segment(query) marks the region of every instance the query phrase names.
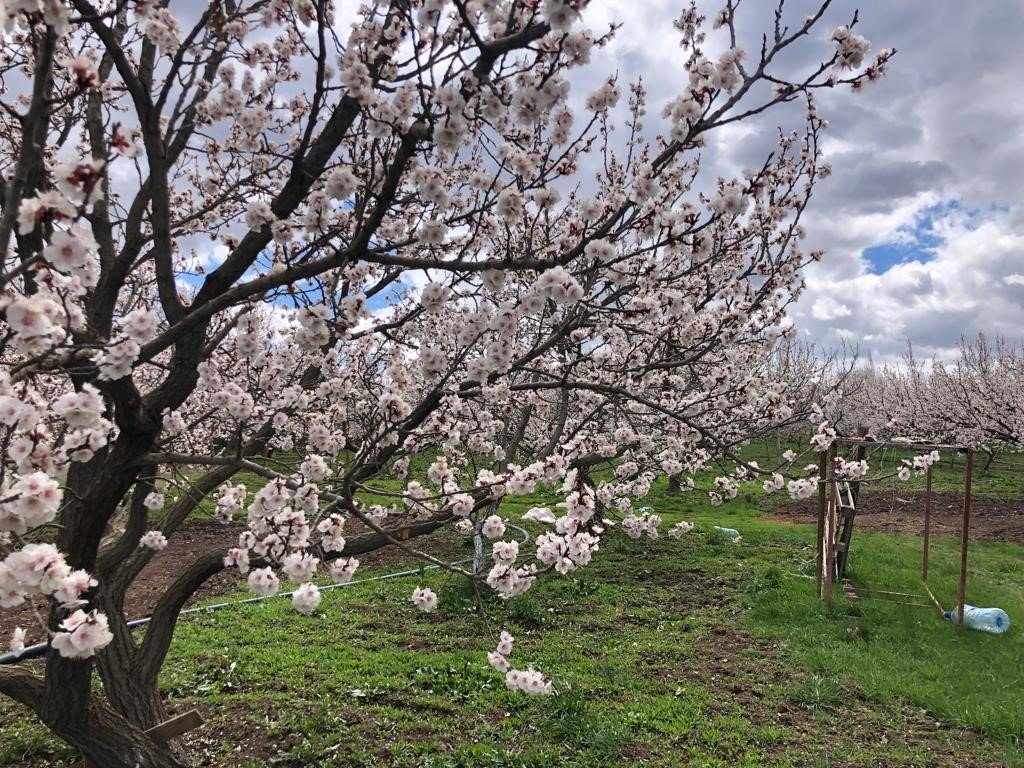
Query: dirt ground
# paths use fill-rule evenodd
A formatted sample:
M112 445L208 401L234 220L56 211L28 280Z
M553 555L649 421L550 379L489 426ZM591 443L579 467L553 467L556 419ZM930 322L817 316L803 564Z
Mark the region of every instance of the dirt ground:
M856 529L917 534L922 534L924 517L924 493L861 493L855 524ZM1024 498L993 498L975 497L972 501L970 532L971 539L1011 542L1024 545ZM960 493L934 493L931 520L931 536L960 536L963 511L963 498ZM817 498L791 501L777 508L769 518L787 522L814 523L817 518Z

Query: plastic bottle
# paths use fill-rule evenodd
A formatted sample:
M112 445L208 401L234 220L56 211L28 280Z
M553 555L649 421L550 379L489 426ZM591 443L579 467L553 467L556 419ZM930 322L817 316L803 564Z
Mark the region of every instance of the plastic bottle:
M740 532L735 529L716 526L712 526L717 530L724 534L730 541L737 542L742 538Z
M1008 630L1010 622L1008 614L1000 608L980 608L964 604L964 625L972 629L988 632L994 634L1002 634ZM944 617L955 623L957 622L957 610L943 612Z

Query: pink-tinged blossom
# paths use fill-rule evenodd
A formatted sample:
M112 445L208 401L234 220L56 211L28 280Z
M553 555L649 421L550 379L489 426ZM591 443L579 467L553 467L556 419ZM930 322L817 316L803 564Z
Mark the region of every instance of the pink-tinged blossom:
M428 313L435 314L439 313L450 295L450 289L442 284L430 282L426 284L423 288L420 295L420 303Z
M91 233L83 227L75 225L67 230L59 230L54 232L43 251L43 257L57 269L65 273L83 275L86 264L95 257L95 253L98 247Z
M166 536L160 530L151 530L142 536L139 543L139 547L147 548L159 552L166 548L168 543Z
M8 500L0 503L0 531L10 531L19 535L23 534L28 530L50 522L55 518L61 502L62 496L58 483L44 472L34 472L16 477L16 481L1 494Z
M266 201L258 200L253 200L247 207L245 215L245 222L247 226L254 230L258 230L273 222L275 218L270 206Z
M668 538L678 539L693 529L694 525L691 522L681 521L671 528L667 534Z
M144 344L156 336L160 322L159 316L153 311L146 309L137 309L124 316L119 322L120 329L128 338L140 344Z
M831 39L837 43L837 57L836 66L841 69L851 70L859 68L863 62L864 58L870 49L870 43L862 36L853 32L847 26L839 26L832 32Z
M253 591L262 596L270 596L276 594L279 588L279 579L270 567L267 567L250 571L248 578L248 584Z
M480 529L482 534L486 537L491 539L495 539L504 535L506 528L504 521L500 516L492 515L485 519Z
M412 601L424 612L431 612L436 608L438 600L437 595L429 588L421 588L417 586L412 595Z
M353 557L331 561L328 567L329 572L333 581L338 584L346 584L351 581L359 565L359 560Z
M80 391L66 393L56 400L53 405L53 411L66 420L69 426L75 428L88 429L96 426L104 408L103 400L98 390L93 385L85 383Z
M319 559L307 553L301 552L291 552L284 557L281 562L281 568L284 574L290 579L297 581L307 581L313 576L319 563Z
M495 561L502 563L514 563L518 556L519 546L517 542L513 541L501 541L494 544L492 548L492 554Z
M244 575L249 571L249 559L247 550L240 548L230 548L224 558L224 567L237 567L240 573Z
M83 570L76 570L67 574L63 579L59 587L52 593L55 600L65 606L70 607L80 604L82 595L92 588L98 585L98 581L87 572Z
M317 585L310 583L303 583L293 592L291 600L294 608L300 613L304 615L308 615L315 611L321 601L321 595Z
M816 433L811 437L811 442L815 449L819 451L825 451L831 446L837 435L836 431L828 422L824 422L819 425Z
M503 673L507 672L510 668L508 660L505 656L497 652L489 652L487 655L489 665L497 671Z
M60 624L60 630L51 639L51 647L58 651L62 657L82 659L90 657L110 643L113 638L105 615L94 610L89 613L79 609Z
M511 655L513 651L514 637L506 631L502 631L500 635L499 642L496 648L496 652L506 657Z
M550 695L552 691L551 683L544 678L542 674L532 669L522 670L509 669L506 673L505 678L506 686L510 689L536 695Z
M55 324L61 316L61 310L56 303L38 294L17 299L6 307L6 321L11 330L22 340L27 341L32 339L49 337L56 331Z
M331 171L327 176L325 182L325 188L329 196L337 200L348 200L355 192L358 185L358 181L354 173L348 167L339 167Z
M157 511L162 509L165 505L165 498L163 494L156 492L149 492L142 502L145 508L151 511Z
M777 473L773 473L772 477L763 481L762 486L766 493L772 493L784 487L785 481L783 475Z
M17 657L22 653L25 647L26 637L26 631L21 627L16 627L13 632L9 644L9 651Z
M798 500L808 498L816 492L817 488L817 481L801 478L797 478L788 482L786 487L791 498Z

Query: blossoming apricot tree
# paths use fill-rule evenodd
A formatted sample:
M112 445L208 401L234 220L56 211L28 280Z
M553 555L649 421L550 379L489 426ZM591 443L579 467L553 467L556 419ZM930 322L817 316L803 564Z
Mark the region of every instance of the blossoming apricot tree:
M494 568L482 578L507 597L523 591L545 570L564 572L588 563L605 529L599 508L619 509L633 529L657 526L630 509L658 473L690 473L746 434L788 421L802 406L763 364L787 329L785 309L801 292L801 268L821 254L800 251L801 215L827 166L820 159L816 89L860 86L882 75L891 50L871 56L855 22L819 34L829 3L788 27L781 6L758 51L740 50L734 1L729 0L710 26L691 4L678 16L679 92L650 119L643 86L607 76L590 95L569 87L613 34L586 31L583 0L393 0L353 6L322 0L8 0L1 2L0 223L2 330L0 337L0 608L47 604L36 625L16 631L12 647L42 637L50 642L43 673L0 667L0 691L32 709L47 726L99 766L182 766L181 757L143 732L165 717L156 682L182 606L212 573L236 567L259 594L274 594L283 576L301 582L292 603L303 614L320 605L314 575L323 568L339 583L353 578L359 553L392 542L438 562L395 535L400 527L414 536L460 520L493 543ZM225 521L244 511L249 525L235 548L201 555L159 599L144 635L132 635L123 608L128 586L207 496ZM802 130L779 133L778 149L762 165L729 179L707 179L698 152L711 131L797 100L806 105ZM507 494L530 493L540 482L561 490L561 511L530 557L505 535L497 504ZM436 454L426 477L410 479L392 506L366 507L358 499L383 473L407 473L411 456ZM509 669L512 638L503 635L490 660L514 688L543 693L549 686L536 672ZM818 36L823 59L798 77L784 77L775 64L785 50ZM617 458L616 482L593 484L586 468ZM253 492L231 480L243 468L268 481ZM412 600L430 611L437 595L418 588ZM349 520L368 532L345 539Z

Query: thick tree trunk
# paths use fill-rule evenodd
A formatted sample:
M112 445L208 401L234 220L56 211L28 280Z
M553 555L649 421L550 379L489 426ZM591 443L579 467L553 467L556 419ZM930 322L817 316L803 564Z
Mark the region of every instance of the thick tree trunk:
M188 763L178 756L169 745L156 742L106 705L94 700L89 707L87 717L83 719L75 718L69 719L60 702L49 701L43 711L39 713L45 724L59 737L80 751L85 759L96 768L188 768Z
M139 683L135 678L124 670L116 670L101 664L101 673L106 697L114 709L131 723L142 730L147 730L167 720L166 709L160 696L158 686Z

